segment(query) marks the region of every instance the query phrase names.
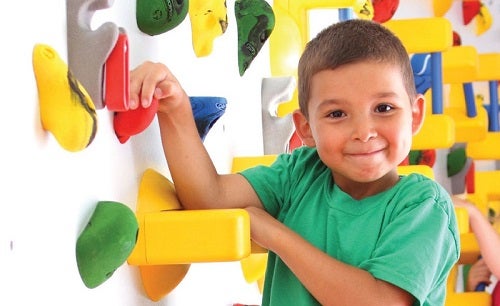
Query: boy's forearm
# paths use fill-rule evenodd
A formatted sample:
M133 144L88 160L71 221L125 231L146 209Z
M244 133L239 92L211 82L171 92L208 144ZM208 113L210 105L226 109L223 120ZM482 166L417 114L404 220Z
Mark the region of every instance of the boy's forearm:
M162 144L169 169L176 188L176 192L183 206L188 209L196 209L211 208L209 204L218 202L211 200L214 196L210 195L217 192L218 188L214 185L217 181L217 172L198 134L193 116L190 108L185 107L172 114L158 113L158 119L160 130Z
M469 220L471 228L478 242L481 254L486 264L490 270L496 277L500 277L500 260L498 256L500 253L500 237L493 226L489 222L485 216L475 207L468 210L469 214Z

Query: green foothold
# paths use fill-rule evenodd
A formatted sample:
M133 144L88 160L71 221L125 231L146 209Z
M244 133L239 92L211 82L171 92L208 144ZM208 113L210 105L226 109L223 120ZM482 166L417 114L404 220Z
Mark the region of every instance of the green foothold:
M136 0L136 21L138 26L141 31L152 36L164 33L176 27L184 20L188 13L189 4L189 0Z
M409 153L409 164L412 165L419 165L420 161L422 157L422 151L420 150L411 150Z
M78 238L76 245L76 259L80 275L85 285L89 288L95 288L111 277L117 268L121 266L128 258L136 244L138 229L138 224L137 219L133 211L127 206L118 202L106 201L99 201L88 223Z
M454 176L458 173L465 167L467 160L466 152L465 148L459 148L452 150L448 153L447 158L447 176L450 177Z
M248 68L259 52L264 44L270 36L274 28L275 22L275 16L272 8L265 0L235 0L235 14L237 26L238 38L238 63L240 76L242 76Z

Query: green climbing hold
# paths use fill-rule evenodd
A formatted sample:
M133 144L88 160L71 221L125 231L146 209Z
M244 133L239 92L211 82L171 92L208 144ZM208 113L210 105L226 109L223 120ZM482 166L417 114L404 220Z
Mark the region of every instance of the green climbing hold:
M411 150L409 153L408 157L409 159L409 164L412 165L419 165L420 161L422 157L422 151L420 150Z
M465 166L467 161L466 151L465 148L457 148L450 150L450 151L447 156L447 177L451 177L455 175L461 171Z
M136 0L136 21L138 26L141 31L152 36L164 33L176 27L184 20L188 13L189 4L189 0Z
M89 221L77 240L76 247L76 257L79 273L85 285L89 288L95 288L104 282L112 276L116 269L120 267L128 258L136 244L138 229L138 224L137 219L133 211L127 206L118 202L108 201L99 201Z
M274 28L275 22L275 16L272 7L264 0L235 0L235 14L237 26L238 38L238 63L240 76L242 76L248 68L259 52L264 44L270 36Z

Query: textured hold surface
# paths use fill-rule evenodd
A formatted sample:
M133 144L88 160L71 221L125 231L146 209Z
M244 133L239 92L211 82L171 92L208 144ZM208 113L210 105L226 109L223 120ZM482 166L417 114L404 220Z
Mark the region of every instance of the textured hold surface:
M33 50L33 68L37 84L41 123L43 128L52 133L60 145L65 149L72 152L83 150L93 141L97 130L97 116L93 102L86 90L73 76L64 62L53 48L47 45L37 44Z
M112 7L113 0L66 0L67 14L67 33L68 63L69 69L87 90L96 108L100 109L104 108L103 68L106 61L115 46L118 39L120 30L117 25L111 22L107 22L101 25L96 29L92 31L91 22L95 11Z
M200 137L203 141L212 127L217 121L225 112L227 101L224 97L203 96L191 96L190 100L196 125Z
M244 1L240 0L235 0L235 14L238 31L238 58L239 74L242 76L256 57L264 44L270 36L274 28L275 22L275 16L272 8L265 0L248 0Z
M189 14L191 25L193 49L197 57L201 57L209 55L212 51L213 45L213 41L219 36L225 33L228 26L228 24L226 0L191 0L189 6Z
M76 245L76 257L80 275L85 285L89 288L95 288L104 282L112 276L116 269L120 267L125 262L135 246L138 232L138 223L134 212L128 207L121 203L109 201L101 201L97 205L88 223L78 238Z
M138 26L141 31L152 36L164 33L176 27L184 20L187 15L189 6L189 0L136 0L136 21Z

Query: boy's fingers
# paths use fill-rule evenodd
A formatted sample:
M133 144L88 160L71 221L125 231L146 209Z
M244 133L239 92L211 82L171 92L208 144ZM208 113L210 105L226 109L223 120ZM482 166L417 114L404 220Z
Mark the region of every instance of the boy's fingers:
M172 74L166 65L159 63L145 62L130 72L130 100L129 105L131 109L135 109L140 105L145 108L150 106L153 98L160 100L175 94L177 80Z
M129 97L129 105L131 109L136 109L140 104L144 107L150 107L154 91L158 83L162 81L165 77L165 65L157 64L150 62L145 62L130 72Z

